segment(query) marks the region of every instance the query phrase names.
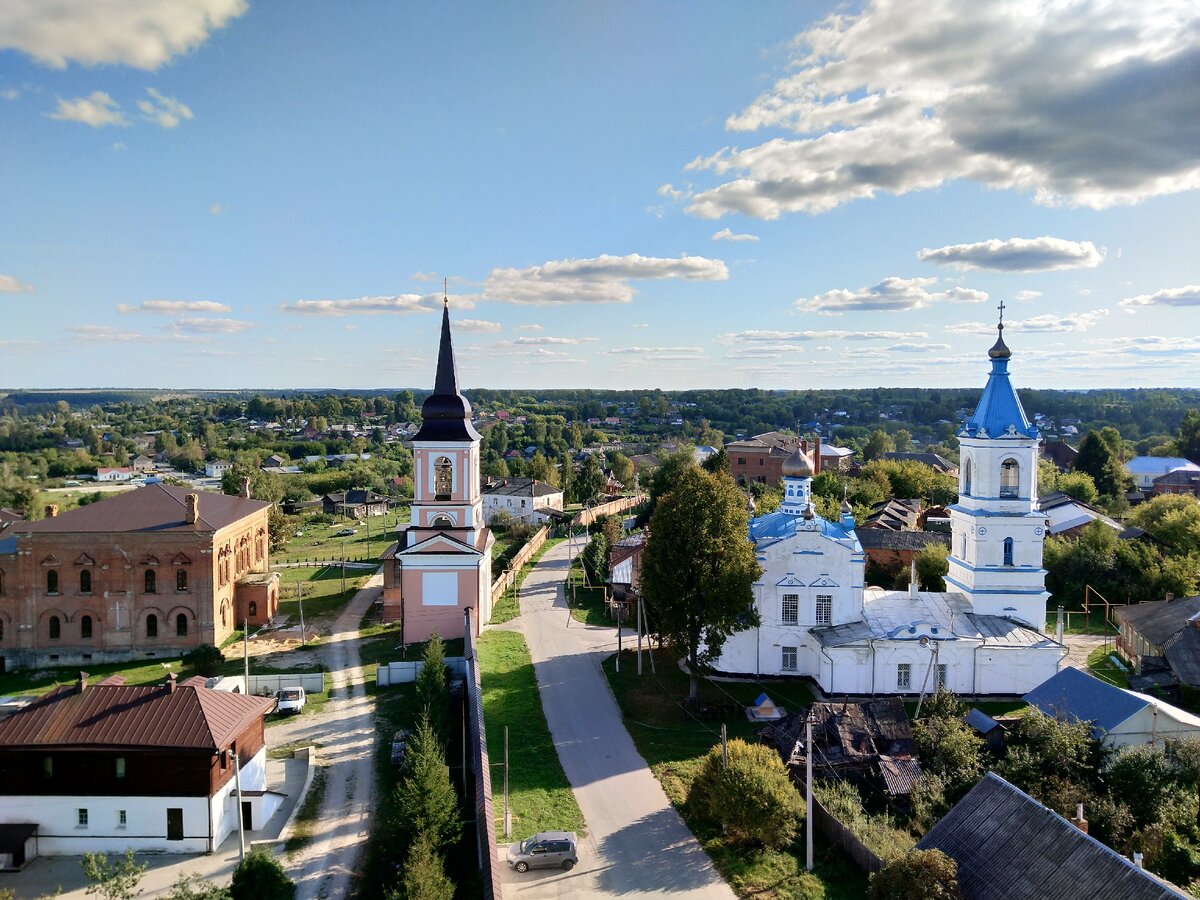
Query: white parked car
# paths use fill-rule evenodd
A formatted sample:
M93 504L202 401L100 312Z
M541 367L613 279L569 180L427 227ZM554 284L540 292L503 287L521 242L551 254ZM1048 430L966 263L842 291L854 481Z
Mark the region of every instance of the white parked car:
M303 710L306 700L306 694L304 689L300 687L286 687L279 690L276 695L277 703L276 710L281 713L299 713Z

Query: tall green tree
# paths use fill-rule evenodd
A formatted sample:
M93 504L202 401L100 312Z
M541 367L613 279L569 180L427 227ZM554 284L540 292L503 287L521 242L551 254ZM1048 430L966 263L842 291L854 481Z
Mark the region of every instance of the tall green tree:
M453 843L459 836L460 825L457 797L450 779L443 748L428 717L423 715L408 746L404 774L395 789L398 831L411 837L424 834L435 850L440 850Z
M1098 431L1090 431L1082 442L1073 465L1074 471L1086 473L1091 476L1096 488L1102 496L1116 497L1124 494L1129 479L1111 446Z
M403 877L404 895L407 900L452 900L454 893L454 885L447 876L443 859L426 835L422 834L411 845L406 860Z
M1195 553L1200 553L1200 506L1191 495L1157 495L1135 508L1130 515L1130 523L1143 529L1165 544L1172 555Z
M642 574L643 595L664 638L685 655L691 675L689 696L693 702L698 698L700 669L719 655L728 636L757 624L751 585L761 573L748 534L748 516L742 494L728 477L710 474L693 465L683 472L673 490L661 497L651 521Z
M690 448L682 448L659 458L659 464L648 479L649 499L646 510L639 518L639 524L643 524L651 519L661 497L673 491L685 473L697 468L694 454Z
M869 461L879 459L883 454L895 450L895 443L885 431L877 429L871 433L863 447L863 455L865 460Z
M437 735L444 740L445 734L445 726L449 704L449 692L446 675L444 644L439 634L434 632L427 642L424 650L421 669L416 679L415 688L418 710L427 717Z
M577 502L588 502L597 498L604 489L605 479L597 453L590 453L578 470L573 485L574 494Z
M702 463L702 467L708 472L718 474L729 474L731 467L730 460L727 452L723 447L716 452L712 454Z
M292 900L295 895L295 885L287 876L281 864L273 855L262 849L255 849L242 860L234 871L229 890L232 900Z
M1175 437L1175 453L1194 462L1200 461L1200 412L1194 409L1190 409L1185 413Z
M922 590L934 592L942 592L946 591L945 577L948 573L948 548L942 544L930 543L915 554L914 558L919 584Z

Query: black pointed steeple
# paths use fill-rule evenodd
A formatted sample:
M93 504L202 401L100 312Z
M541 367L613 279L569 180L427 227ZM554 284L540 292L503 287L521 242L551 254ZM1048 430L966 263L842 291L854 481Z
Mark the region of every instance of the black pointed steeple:
M471 407L469 401L459 392L448 309L448 295L444 301L437 366L433 393L422 404L422 426L414 437L414 441L478 441L481 437L471 424Z

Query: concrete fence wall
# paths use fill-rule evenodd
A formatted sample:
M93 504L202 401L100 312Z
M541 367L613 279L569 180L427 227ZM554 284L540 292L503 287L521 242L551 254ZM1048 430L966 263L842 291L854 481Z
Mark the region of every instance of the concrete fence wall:
M570 523L576 525L589 526L598 519L606 515L620 513L633 508L647 500L647 495L639 493L633 496L620 498L595 506L583 509Z
M414 682L424 665L422 661L407 661L382 664L377 669L377 685L382 687ZM466 667L464 657L447 657L444 662L454 676L461 677L466 674Z
M507 570L503 573L491 584L491 599L493 606L499 599L514 583L517 575L521 569L544 544L549 532L547 527L543 526L531 536L522 549L513 557Z
M465 610L464 647L466 671L464 698L465 702L464 716L467 734L467 774L473 789L470 798L473 804L477 845L477 861L480 869L483 897L487 900L502 900L502 889L497 850L496 826L491 781L491 769L483 710L481 676L476 655L473 610L469 608Z
M304 673L302 674L287 674L251 675L249 681L249 693L258 694L265 690L274 693L285 687L302 687L307 694L324 692L324 676L320 673Z

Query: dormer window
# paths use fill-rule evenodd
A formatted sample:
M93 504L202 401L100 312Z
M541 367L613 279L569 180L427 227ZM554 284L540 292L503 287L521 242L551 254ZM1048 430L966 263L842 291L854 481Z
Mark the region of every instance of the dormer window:
M450 500L453 486L453 465L449 457L439 457L435 463L435 499L441 501Z
M1000 466L1000 484L999 497L1004 498L1019 498L1019 464L1014 458L1008 458Z

